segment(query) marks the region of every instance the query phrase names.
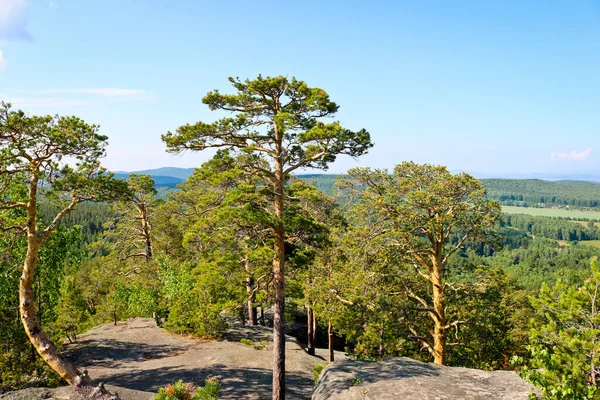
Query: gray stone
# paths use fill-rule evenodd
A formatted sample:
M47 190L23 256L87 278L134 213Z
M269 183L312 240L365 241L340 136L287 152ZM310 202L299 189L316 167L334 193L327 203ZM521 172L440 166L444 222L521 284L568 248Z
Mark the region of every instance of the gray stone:
M360 361L347 359L328 365L322 372L312 397L313 400L336 400L371 399L390 400L394 399L413 400L487 400L491 399L508 400L526 400L534 388L519 377L514 371L486 371L457 367L449 367L426 363L402 357L403 358L389 358L378 362Z
M3 400L87 400L81 396L72 388L67 386L52 389L48 388L30 388L4 394L0 394L0 399ZM120 400L150 400L156 395L152 393L107 385L106 388L112 393L118 393Z

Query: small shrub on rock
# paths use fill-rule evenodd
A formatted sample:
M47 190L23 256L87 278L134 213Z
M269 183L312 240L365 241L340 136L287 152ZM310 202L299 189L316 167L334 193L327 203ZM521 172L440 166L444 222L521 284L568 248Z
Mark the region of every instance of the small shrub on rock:
M322 370L330 363L326 362L323 364L319 364L314 367L312 371L315 383L317 382L322 371Z
M170 384L163 388L159 389L157 396L155 396L154 400L214 400L218 399L221 389L219 381L214 378L206 378L204 387L196 387L191 383L184 383L181 379L174 384Z

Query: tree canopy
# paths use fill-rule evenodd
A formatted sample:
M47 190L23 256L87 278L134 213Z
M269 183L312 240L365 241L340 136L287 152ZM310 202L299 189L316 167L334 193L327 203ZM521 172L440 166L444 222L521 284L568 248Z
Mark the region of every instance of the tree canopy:
M446 317L446 293L449 288L447 280L447 266L450 257L469 241L490 241L493 237L493 227L500 217L500 206L495 202L485 198L485 191L480 182L466 174L452 175L445 167L404 162L396 166L392 175L384 170L373 170L366 168L357 168L349 171L349 178L341 182L340 187L344 190L350 191L359 199L349 214L356 219L355 224L361 237L375 248L380 247L388 252L390 257L396 257L414 269L415 273L431 285L430 294L423 296L406 284L404 289L410 298L416 300L420 311L427 313L435 324L430 338L409 325L413 336L431 353L436 363L442 364L446 363L447 331L465 322L458 320L449 322Z
M226 148L247 155L240 167L249 173L262 176L272 184L273 213L275 220L272 232L274 241L273 275L275 296L274 303L274 348L273 399L285 399L285 321L284 317L285 299L285 229L283 218L285 211L284 185L290 173L300 168L315 168L324 169L340 155L359 156L365 153L372 145L369 133L365 130L353 131L343 127L339 122L324 122L322 118L334 116L339 108L323 89L310 87L303 81L282 76L266 77L259 75L256 79L243 81L238 78L228 78L237 93L229 95L221 93L217 90L208 93L202 100L210 109L230 112L234 116L222 118L212 123L201 122L180 126L175 133L169 132L162 136L169 151L177 153L186 150L200 151L211 148Z

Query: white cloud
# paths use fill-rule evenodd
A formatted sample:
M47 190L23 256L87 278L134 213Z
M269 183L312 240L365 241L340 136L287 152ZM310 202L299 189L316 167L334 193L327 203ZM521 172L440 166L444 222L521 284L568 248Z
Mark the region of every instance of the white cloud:
M5 70L7 66L7 62L1 50L0 52L0 71L1 71Z
M26 12L27 0L0 0L0 41L9 41L32 40L31 36L27 30L27 14Z
M589 159L592 149L588 147L585 151L578 152L574 150L570 152L566 153L560 152L552 152L550 155L551 160L559 160L563 159L584 161L583 160Z

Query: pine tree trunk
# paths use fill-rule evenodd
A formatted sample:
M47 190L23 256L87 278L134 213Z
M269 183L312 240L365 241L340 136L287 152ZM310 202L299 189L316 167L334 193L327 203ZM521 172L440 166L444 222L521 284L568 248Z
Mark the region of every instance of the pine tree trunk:
M317 329L316 315L313 309L312 316L312 331L313 333L312 338L313 346L316 350Z
M257 310L254 304L255 297L254 284L254 278L251 273L249 263L247 259L245 261L245 267L247 275L246 278L247 302L248 316L248 324L252 326L257 325Z
M379 335L379 357L382 359L385 353L385 349L384 332L385 324L382 320L382 324Z
M246 321L245 318L245 316L244 307L242 306L238 308L238 318L241 324L244 326Z
M284 205L283 188L284 184L283 167L281 160L276 159L274 188L275 192L274 211L276 220L274 231L274 249L275 255L273 263L274 285L274 315L273 330L274 334L273 363L273 400L281 400L285 399L285 291L285 275L284 271L285 253L285 243L283 219L283 209Z
M333 335L331 322L329 322L328 325L328 344L329 358L329 362L334 362L334 358L333 339Z
M266 324L264 312L264 306L265 305L261 304L260 309L260 325L262 326L266 326Z
M249 318L248 316L248 324L252 326L254 326L258 325L257 318L257 309L253 304L253 300L249 298L247 305Z
M433 347L434 363L442 365L446 364L446 327L445 304L443 285L443 272L440 260L434 260L431 278L433 294L434 324Z
M308 336L308 340L307 351L309 355L315 355L315 345L314 341L315 337L313 321L314 321L314 313L311 306L309 304L307 307L307 314Z

